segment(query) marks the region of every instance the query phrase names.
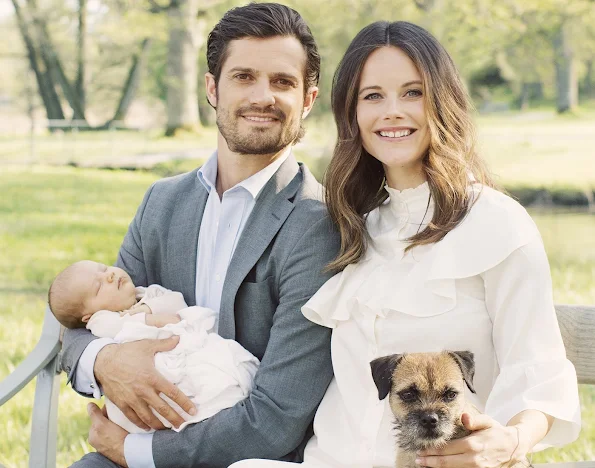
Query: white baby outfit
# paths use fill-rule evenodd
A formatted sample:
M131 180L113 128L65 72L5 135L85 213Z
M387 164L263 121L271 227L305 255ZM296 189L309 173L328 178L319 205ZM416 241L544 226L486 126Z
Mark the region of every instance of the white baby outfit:
M474 383L476 395L467 391L466 398L504 426L515 415L526 409L540 410L555 418L551 431L536 449L569 443L577 438L580 428L580 409L575 369L566 358L553 304L549 267L539 232L527 212L515 201L499 192L477 184L472 188L477 200L464 220L438 243L417 247L404 254L406 239L420 231L432 220L433 208L428 183L402 191L386 188L391 198L367 216L367 226L371 239L364 258L330 279L302 309L304 316L317 323L332 328L332 361L335 375L315 415L313 436L305 448L303 467L393 467L395 459L395 435L388 398L379 402L369 363L375 358L396 353L470 350L474 353L476 368ZM284 463L249 460L233 464L234 468L281 468Z
M161 328L145 325L145 313L122 316L118 313L105 310L94 313L86 326L95 336L113 338L118 344L145 339L165 339L177 334L180 338L178 345L171 351L156 353L155 358L156 369L194 402L198 412L194 417L186 413L176 404L163 394L160 396L175 408L185 421L176 431L180 431L189 424L209 418L223 409L228 408L247 398L252 389L255 375L260 361L234 340L225 339L213 332L217 314L210 309L196 306L188 308L181 293L171 291L158 285L151 285L146 288L136 287L138 303L146 303L154 314L177 313L182 320L176 324L169 324ZM132 433L150 432L137 427L106 397L106 405L109 419ZM166 427L171 427L170 423L153 411Z

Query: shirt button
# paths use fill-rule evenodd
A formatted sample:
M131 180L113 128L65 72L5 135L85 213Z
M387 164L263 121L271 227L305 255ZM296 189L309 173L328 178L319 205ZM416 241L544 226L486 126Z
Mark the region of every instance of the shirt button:
M215 277L216 281L219 282L221 278L219 274L218 273Z

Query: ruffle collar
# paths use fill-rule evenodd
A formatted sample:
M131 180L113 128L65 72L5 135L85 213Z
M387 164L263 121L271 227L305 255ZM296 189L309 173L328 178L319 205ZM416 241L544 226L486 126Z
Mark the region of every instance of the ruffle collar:
M427 210L430 199L429 183L427 181L414 188L410 188L402 190L394 189L385 184L385 190L388 192L389 196L387 203L393 213L398 216L403 215L409 215L413 213L423 212Z
M475 185L472 190L478 197L465 219L438 243L413 249L407 255L411 255L414 265L399 258L387 259L373 256L350 266L329 280L302 308L303 314L312 321L333 328L341 321L347 320L354 311L382 316L392 311L423 317L441 314L454 309L456 305L455 280L475 276L494 267L506 259L514 251L539 237L539 232L532 219L523 207L509 197L491 188ZM403 274L401 268L407 268L407 274ZM398 284L394 278L402 278Z

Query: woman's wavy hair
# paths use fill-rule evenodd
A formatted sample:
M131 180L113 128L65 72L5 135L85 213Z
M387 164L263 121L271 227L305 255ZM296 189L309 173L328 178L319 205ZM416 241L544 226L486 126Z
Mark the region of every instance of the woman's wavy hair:
M358 125L356 111L361 74L366 61L372 52L382 47L397 47L412 60L422 77L424 101L430 136L430 144L422 163L434 203L433 219L424 229L408 239L407 251L416 246L438 242L462 221L472 204L472 194L468 189L471 180L494 188L491 177L475 150L475 131L471 116L472 105L462 81L450 56L437 40L426 30L411 23L378 21L360 31L350 44L334 75L331 102L338 133L338 137L332 158L324 176L325 196L330 214L340 231L341 247L337 258L327 266L331 270L340 270L349 264L358 262L365 253L368 240L365 225L365 215L386 201L388 194L384 188L385 176L382 164L364 149Z

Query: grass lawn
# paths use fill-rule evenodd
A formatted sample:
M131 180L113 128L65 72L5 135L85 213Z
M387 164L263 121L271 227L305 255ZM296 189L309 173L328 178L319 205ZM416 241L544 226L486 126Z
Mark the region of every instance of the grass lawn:
M27 135L0 135L0 163L37 163L55 165L64 164L95 165L118 162L131 156L170 152L176 153L191 150L201 150L211 152L216 142L216 128L202 128L199 134L186 133L174 138L164 138L161 132L148 130L138 131L121 131L61 132L52 133L46 132L37 135L32 139Z
M485 157L494 172L502 183L509 185L586 187L595 188L595 165L593 161L595 154L595 112L587 112L580 115L558 116L552 111L543 111L530 113L515 113L499 116L483 116L478 119L478 126L480 154Z
M557 116L554 111L543 110L522 113L510 112L488 115L481 115L476 118L478 137L478 149L481 156L485 158L499 183L507 186L595 188L595 109L587 109L576 115ZM308 131L302 145L296 148L296 153L316 168L316 159L319 155L330 156L337 135L333 121L329 118L306 121Z
M126 229L146 189L156 176L148 173L62 168L34 167L29 168L3 167L0 177L0 366L0 380L12 371L34 347L40 333L47 289L51 280L59 270L76 260L89 258L108 263L113 262ZM556 302L595 304L595 217L584 214L535 214L535 218L543 234L552 267ZM0 463L8 467L26 466L34 385L30 384L0 410ZM85 407L87 401L65 386L66 377L62 375L59 412L58 449L58 467L67 466L92 449L86 442L88 423ZM584 429L580 440L561 450L549 450L536 455L533 461L595 460L595 388L582 387L581 392L583 409Z
M480 154L485 157L500 183L507 186L595 188L595 165L592 160L595 155L595 107L583 110L577 115L557 116L554 111L540 110L525 112L511 112L478 116L477 121ZM205 128L197 135L187 134L175 139L162 137L158 131L89 132L44 134L35 138L35 158L30 160L30 143L27 135L0 135L0 164L10 162L53 164L75 163L81 165L122 164L127 165L131 156L159 153L192 151L200 155L199 159L208 156L216 144L216 132L214 128ZM317 175L321 174L331 153L336 137L335 126L330 115L306 119L307 134L295 150L298 159L307 162ZM197 160L174 164L176 169L196 166Z

